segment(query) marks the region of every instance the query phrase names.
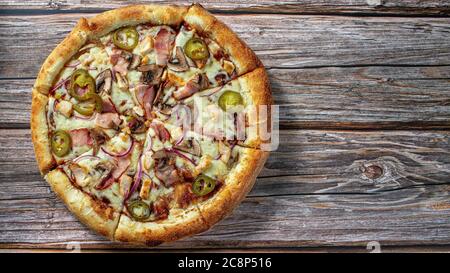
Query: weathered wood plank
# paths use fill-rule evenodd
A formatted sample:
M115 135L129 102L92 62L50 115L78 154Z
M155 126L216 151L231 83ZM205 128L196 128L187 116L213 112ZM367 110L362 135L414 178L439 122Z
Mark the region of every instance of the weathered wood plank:
M394 129L405 128L450 128L450 66L437 66L435 67L367 67L355 68L347 67L304 69L269 69L268 71L276 104L280 105L280 122L282 127L297 128L390 128ZM0 127L5 128L29 128L29 122L30 94L34 79L0 80Z
M430 0L426 1L408 0L404 1L396 0L359 0L349 1L339 0L335 1L329 0L316 1L312 0L276 1L271 0L255 1L234 0L230 1L209 0L201 2L203 6L214 11L276 13L326 14L332 13L353 14L385 14L408 15L445 15L450 14L450 6L448 2L444 0ZM74 0L53 0L49 1L37 0L26 1L22 0L7 0L0 3L0 8L9 9L51 11L56 10L62 11L71 10L95 11L116 8L129 4L142 3L148 3L148 1L137 1L133 0L119 1L108 1L108 3L98 0L90 0L86 1ZM179 1L170 0L166 1L155 0L151 3L170 4L179 4ZM198 2L196 1L187 1L190 2Z
M450 207L450 132L388 131L355 132L343 131L317 131L313 130L291 131L283 130L280 139L280 148L271 155L253 190L233 215L206 233L181 241L161 246L163 248L220 248L330 246L364 246L370 241L379 241L382 245L450 245L450 221L448 214ZM67 243L80 242L83 248L127 248L132 246L107 242L82 226L64 207L37 173L28 130L0 130L0 231L0 247L31 247L66 248Z
M335 66L393 65L398 66L450 65L450 24L449 19L377 17L310 16L285 15L281 17L277 15L221 15L217 16L224 21L244 39L255 51L267 67L292 68ZM50 52L70 30L81 16L92 16L92 14L70 14L31 16L1 16L0 28L0 78L35 78L41 64Z

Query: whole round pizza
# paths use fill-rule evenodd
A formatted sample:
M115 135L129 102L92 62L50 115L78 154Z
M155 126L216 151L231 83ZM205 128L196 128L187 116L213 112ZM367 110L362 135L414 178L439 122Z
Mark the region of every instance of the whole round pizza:
M56 47L43 64L33 88L31 121L32 137L39 169L51 187L77 217L92 229L113 240L154 245L192 235L206 230L232 211L250 190L268 155L261 147L266 140L260 132L271 121L270 113L261 116L262 106L270 106L272 102L268 79L263 66L251 49L230 29L199 5L185 6L137 5L108 11L88 19L82 18L66 38Z

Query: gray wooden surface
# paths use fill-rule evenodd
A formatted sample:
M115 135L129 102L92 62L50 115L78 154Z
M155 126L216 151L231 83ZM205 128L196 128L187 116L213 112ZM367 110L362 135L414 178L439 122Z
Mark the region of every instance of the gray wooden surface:
M194 248L199 251L367 251L368 242L377 241L385 251L448 251L450 246L450 20L450 4L446 1L268 1L207 1L203 4L234 29L256 52L268 69L276 103L280 105L280 147L270 157L253 190L231 216L206 233L158 247L167 250ZM78 18L135 1L54 1L8 1L0 2L0 248L45 251L49 249L66 251L79 242L83 250L136 249L136 246L108 242L79 223L56 197L39 174L35 162L29 131L30 90L40 65L51 50L75 24Z

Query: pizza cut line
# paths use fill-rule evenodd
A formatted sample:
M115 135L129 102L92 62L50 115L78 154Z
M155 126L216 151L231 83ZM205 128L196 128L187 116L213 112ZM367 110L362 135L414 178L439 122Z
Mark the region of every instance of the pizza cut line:
M82 18L66 38L60 43L43 64L33 88L31 121L32 137L39 169L52 188L78 218L92 229L113 240L154 245L175 240L207 230L232 211L251 189L269 154L260 148L264 141L258 129L270 123L270 114L262 119L258 114L258 106L271 105L272 101L267 75L259 59L230 29L199 5L195 4L189 7L148 5L131 6L106 12L89 19Z

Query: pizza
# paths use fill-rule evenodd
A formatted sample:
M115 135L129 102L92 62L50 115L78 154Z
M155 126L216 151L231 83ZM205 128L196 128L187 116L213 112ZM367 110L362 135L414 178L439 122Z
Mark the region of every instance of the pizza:
M42 66L32 90L31 128L35 154L41 174L74 215L89 227L112 240L153 245L175 240L207 230L233 210L251 189L269 154L261 145L267 141L260 132L263 127L270 132L271 113L260 115L260 106L271 106L272 100L268 78L263 65L250 48L230 29L197 3L189 7L153 5L135 5L108 11L88 19L82 18L70 33L51 53Z

